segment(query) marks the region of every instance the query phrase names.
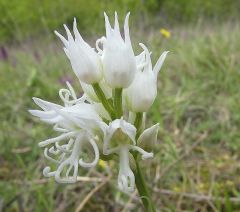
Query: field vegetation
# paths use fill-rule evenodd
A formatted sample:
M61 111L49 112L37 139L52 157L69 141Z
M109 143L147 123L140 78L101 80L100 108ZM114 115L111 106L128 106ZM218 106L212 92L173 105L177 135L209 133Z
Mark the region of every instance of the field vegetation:
M137 192L127 195L120 192L116 186L116 179L111 176L117 174L118 164L114 162L108 163L101 161L96 169L80 170L80 176L88 176L80 179L78 183L71 185L59 185L52 180L43 178L42 170L47 163L43 156L43 150L38 147L38 142L53 136L50 128L29 115L28 109L36 108L31 98L35 96L59 103L58 90L65 87L65 81L70 81L80 97L81 89L62 50L61 44L53 34L54 29L63 30L62 24L67 23L70 27L74 16L78 17L79 29L85 39L94 46L94 40L104 32L103 11L105 10L111 14L117 10L120 18L128 10L132 11L131 27L132 39L136 53L140 53L139 42L143 42L153 52L152 56L154 63L163 50L170 50L169 54L159 76L159 85L158 96L148 116L148 124L160 122L160 131L154 153L154 159L141 163L155 202L159 211L240 211L240 89L240 26L237 21L239 5L237 1L218 0L216 4L211 1L159 1L155 0L147 1L91 1L87 4L82 1L30 1L0 0L0 41L1 45L0 56L0 210L9 211L143 211ZM162 28L169 33L164 34Z

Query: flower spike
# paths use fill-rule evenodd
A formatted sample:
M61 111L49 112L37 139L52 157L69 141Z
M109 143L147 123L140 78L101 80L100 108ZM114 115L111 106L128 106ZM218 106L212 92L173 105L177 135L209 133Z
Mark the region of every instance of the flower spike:
M164 51L153 68L151 57L152 52L142 43L138 43L143 52L135 56L132 46L129 27L129 20L130 12L127 13L124 20L122 37L117 11L114 15L114 23L110 23L109 18L104 11L106 34L95 41L96 48L92 48L83 38L78 30L76 17L74 17L72 31L64 23L65 37L57 31L53 31L63 44L63 49L82 88L83 94L80 98L69 82L65 82L67 87L59 90L59 97L62 104L57 104L33 97L33 101L41 108L28 111L34 116L50 125L58 134L38 143L39 147L43 147L43 154L47 160L55 164L54 168L47 166L43 169L43 176L48 177L53 177L57 183L76 183L79 169L87 169L95 167L100 160L110 160L114 157L118 164L119 169L117 183L119 190L129 193L134 191L136 183L141 199L145 198L149 201L143 201L146 210L155 211L143 179L139 162L153 157L153 147L157 140L159 124L146 128L146 114L157 96L157 76L169 51ZM86 159L87 155L91 157Z

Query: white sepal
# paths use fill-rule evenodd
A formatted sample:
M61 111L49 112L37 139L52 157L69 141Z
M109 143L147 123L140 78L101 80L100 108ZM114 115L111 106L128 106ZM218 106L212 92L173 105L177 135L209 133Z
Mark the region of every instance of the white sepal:
M38 110L29 110L30 113L35 116L40 118L41 120L50 124L57 124L61 127L67 130L74 131L81 129L90 130L95 130L100 127L99 126L99 122L103 122L101 118L95 110L93 105L91 104L80 101L76 104L71 106L65 107L42 100L38 98L33 98L36 104L40 106L43 110L44 111Z
M158 74L163 64L163 62L164 62L166 57L169 52L170 51L164 51L159 58L154 67L153 70L156 80L158 75Z
M39 119L47 123L54 124L62 120L62 118L56 111L56 110L60 110L64 108L63 106L59 105L43 100L39 98L33 97L33 101L40 107L43 109L41 110L29 110L29 111L32 115L41 118Z

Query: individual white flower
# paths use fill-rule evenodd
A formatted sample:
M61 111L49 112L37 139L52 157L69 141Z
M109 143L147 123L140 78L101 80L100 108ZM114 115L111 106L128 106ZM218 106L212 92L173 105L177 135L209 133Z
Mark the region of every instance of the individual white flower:
M106 32L106 37L101 38L97 43L97 48L99 51L99 43L102 43L103 47L102 56L104 77L107 83L110 87L115 88L125 88L129 86L133 80L135 75L136 69L136 63L132 47L130 38L129 31L128 21L130 13L127 14L125 19L124 26L124 41L121 36L119 26L117 14L115 11L115 24L113 30L109 22L108 16L104 13L105 18Z
M136 58L138 70L137 71L134 79L132 83L128 88L124 90L124 95L126 104L129 110L136 112L147 112L153 103L157 95L157 77L159 72L168 52L166 51L161 55L153 69L152 70L152 65L150 56L150 52L148 50L145 45L140 43L140 45L144 50L145 51L138 56Z
M67 107L63 107L59 108L59 106L36 98L33 100L40 106L44 109L44 111L32 110L30 112L44 121L54 125L54 130L60 132L62 135L52 138L50 138L39 143L39 147L44 147L44 155L46 158L59 165L56 171L50 173L50 167L46 167L43 171L44 176L48 177L55 176L55 180L60 183L71 183L76 182L76 178L78 169L78 164L81 166L86 168L95 166L99 158L99 151L96 143L93 138L93 135L89 129L93 128L94 123L101 119L94 113L90 114L92 109L82 108L87 105L80 104ZM94 151L94 159L91 163L85 162L79 158L81 151L82 146L87 143L89 143ZM65 178L63 178L60 176L63 171L65 166L69 166L68 167ZM73 169L73 176L69 178L69 174L72 173L72 167ZM83 114L86 112L88 114Z
M29 110L30 113L46 123L53 124L56 131L63 132L71 132L76 130L83 129L93 134L103 133L102 132L107 126L102 120L95 108L95 104L86 103L85 101L87 98L84 94L81 98L77 99L75 92L69 83L66 83L69 89L60 89L59 94L60 97L64 103L65 106L58 105L38 98L33 98L34 102L43 110Z
M92 84L97 83L102 79L102 66L100 58L93 48L90 47L83 39L78 31L76 21L76 19L74 19L73 28L75 39L73 37L70 31L65 24L64 27L66 31L68 39L66 39L60 34L56 31L55 32L56 35L60 38L64 45L64 50L71 63L73 69L78 78L82 81L88 84Z
M54 125L54 130L62 133L60 136L53 138L48 139L39 143L39 147L43 147L49 144L54 143L57 141L60 141L64 139L73 137L78 134L79 130L83 129L91 134L95 133L99 128L99 126L104 124L101 118L95 110L93 105L83 102L73 105L66 107L49 102L42 100L38 98L33 98L34 101L38 106L42 108L42 110L28 110L31 114L39 118L43 121L50 124Z
M46 177L54 176L57 182L64 183L70 183L75 182L79 165L86 168L95 166L99 158L99 152L98 147L95 141L99 131L106 128L107 125L102 121L102 119L95 110L94 105L85 102L85 97L78 99L73 89L69 83L67 83L68 89L61 89L59 92L60 98L64 101L64 106L45 101L38 98L33 98L34 102L43 110L28 110L31 114L50 124L54 125L53 129L61 134L56 137L48 139L39 143L39 147L44 147L44 155L45 157L58 165L57 171L50 172L50 167L46 167L43 172ZM93 154L94 160L91 162L84 162L80 157L83 145L88 147L88 149L93 149ZM70 173L73 173L72 177L69 177ZM67 172L63 171L68 167ZM64 178L60 177L65 174Z
M136 128L131 124L122 119L117 119L110 123L108 128L106 130L104 137L103 154L108 155L114 153L118 154L120 162L119 163L119 168L118 183L119 189L125 192L133 192L135 183L135 178L130 166L129 158L130 150L138 151L142 156L142 160L153 157L153 153L150 153L145 151L136 145L135 136L136 138Z

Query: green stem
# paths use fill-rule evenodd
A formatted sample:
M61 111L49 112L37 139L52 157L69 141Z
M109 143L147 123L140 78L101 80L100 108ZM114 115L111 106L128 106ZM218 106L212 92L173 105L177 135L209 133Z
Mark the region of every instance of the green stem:
M114 118L115 120L115 116L112 106L110 105L110 101L108 101L104 93L98 83L94 83L96 84L92 84L92 86L97 96L102 103L102 104L107 111L113 120Z
M122 88L117 88L115 89L114 102L114 106L116 110L116 118L121 118L122 114L123 116L122 111Z
M138 162L138 154L136 153L137 154L133 154L135 161L136 165L136 169L134 171L135 179L135 183L137 188L143 204L147 212L156 212L156 210L151 198L150 194L145 182L141 169ZM140 112L136 113L134 124L134 125L136 128L137 129L136 140L139 138L141 131L142 122L143 118L143 113Z
M137 130L136 139L137 140L140 135L141 131L142 120L143 118L143 113L139 112L137 114L136 112L136 117L134 122L134 126L135 126Z
M147 187L140 167L137 159L137 155L135 155L136 169L134 172L135 178L135 183L142 201L142 202L144 206L146 211L149 212L156 212L156 210L151 198L149 191Z

